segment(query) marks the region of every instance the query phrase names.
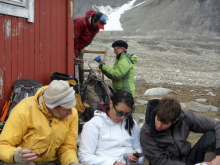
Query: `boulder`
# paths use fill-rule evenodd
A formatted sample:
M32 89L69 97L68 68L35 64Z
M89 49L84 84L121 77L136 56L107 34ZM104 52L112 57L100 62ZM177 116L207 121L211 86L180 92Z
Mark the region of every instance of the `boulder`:
M206 112L210 111L212 112L216 112L220 109L217 107L209 105L205 105L195 102L189 102L187 103L181 103L181 108L184 110L191 111Z
M174 91L166 88L158 87L157 88L153 88L146 90L144 94L142 95L165 95L171 92L175 92Z

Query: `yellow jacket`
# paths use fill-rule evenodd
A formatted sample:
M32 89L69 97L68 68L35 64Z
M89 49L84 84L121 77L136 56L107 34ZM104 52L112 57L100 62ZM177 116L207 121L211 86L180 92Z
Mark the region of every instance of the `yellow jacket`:
M32 97L25 98L13 109L8 119L0 136L0 160L10 163L14 163L13 158L15 151L24 148L30 148L34 144L40 140L44 139L38 143L31 148L35 153L39 154L45 151L46 148L48 148L47 154L34 160L35 163L44 163L57 160L61 162L62 165L68 165L74 162L79 162L76 155L77 151L77 145L76 147L78 132L78 116L77 111L74 107L72 110L72 115L69 115L67 119L63 121L61 121L53 116L48 110L45 105L43 99L43 94L47 88L47 86L44 86Z

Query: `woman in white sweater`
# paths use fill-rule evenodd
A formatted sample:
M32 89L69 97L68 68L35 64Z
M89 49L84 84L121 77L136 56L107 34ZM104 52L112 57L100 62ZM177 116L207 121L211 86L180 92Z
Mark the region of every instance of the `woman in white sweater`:
M132 154L136 152L142 153L139 138L140 140L140 131L137 124L133 118L132 119L132 114L134 110L134 100L131 93L121 89L116 91L108 104L98 104L97 110L94 113L94 117L84 125L81 135L78 154L79 163L83 163L99 165L123 165L131 163L129 162L135 163L138 165L143 163L145 159L144 157L137 158Z

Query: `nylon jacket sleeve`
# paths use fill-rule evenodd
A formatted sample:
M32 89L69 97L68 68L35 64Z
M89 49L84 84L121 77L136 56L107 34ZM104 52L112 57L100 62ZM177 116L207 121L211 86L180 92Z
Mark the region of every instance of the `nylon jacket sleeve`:
M140 153L142 153L142 151L140 143L140 130L136 122L134 121L135 123L134 128L132 132L132 136L134 136L132 143L132 145L135 152L135 150L138 151ZM139 164L143 164L144 160L145 162L145 157L140 157L138 161Z
M142 127L140 136L140 141L143 152L144 153L146 154L146 157L151 164L156 165L185 165L187 164L179 161L170 160L169 158L168 158L165 150L159 147L152 137L147 133L145 128L146 126L146 124L145 123L143 127Z
M76 58L79 57L79 50L80 52L78 45L78 41L85 27L84 28L83 22L79 19L76 18L75 20L74 27L74 51Z
M100 165L113 165L115 161L113 160L98 156L97 157L94 153L96 149L97 143L98 145L99 127L92 122L92 120L88 121L83 127L83 129L80 140L79 150L78 154L79 162L82 163Z
M188 111L182 111L185 113L186 117L186 121L189 126L190 130L191 131L197 133L204 133L208 131L215 131L216 141L216 149L220 149L220 123L219 121L204 117Z
M77 162L78 164L77 154L76 156L77 151L77 147L78 131L78 115L76 109L74 108L72 112L74 117L71 123L70 124L69 129L70 129L68 134L67 137L64 142L60 147L58 152L59 158L61 162L62 165L69 165L71 163Z
M19 111L19 108L21 108L21 104L15 106L8 119L0 136L0 160L10 163L14 163L13 158L15 151L21 149L21 147L15 147L20 144L24 135L27 131L29 126L28 123L28 116L27 114L19 113L13 113L13 111ZM27 108L24 103L24 105L22 105L22 108Z
M119 60L117 64L114 65L117 65L113 67L115 68L108 67L110 66L104 65L102 67L102 72L110 79L120 79L124 77L129 71L131 67L131 66L128 61L130 59L124 58L123 58Z

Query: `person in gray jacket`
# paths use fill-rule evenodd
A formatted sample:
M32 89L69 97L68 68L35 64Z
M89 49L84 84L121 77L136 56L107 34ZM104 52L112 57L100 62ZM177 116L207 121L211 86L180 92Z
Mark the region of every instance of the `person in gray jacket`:
M180 102L172 98L166 97L160 100L159 99L149 100L146 113L145 123L141 129L140 140L142 149L151 165L195 165L193 164L204 162L209 165L220 165L220 123L219 121L204 117L188 111L181 110ZM192 149L190 144L187 140L190 131L197 133L203 133L202 137L198 141Z

